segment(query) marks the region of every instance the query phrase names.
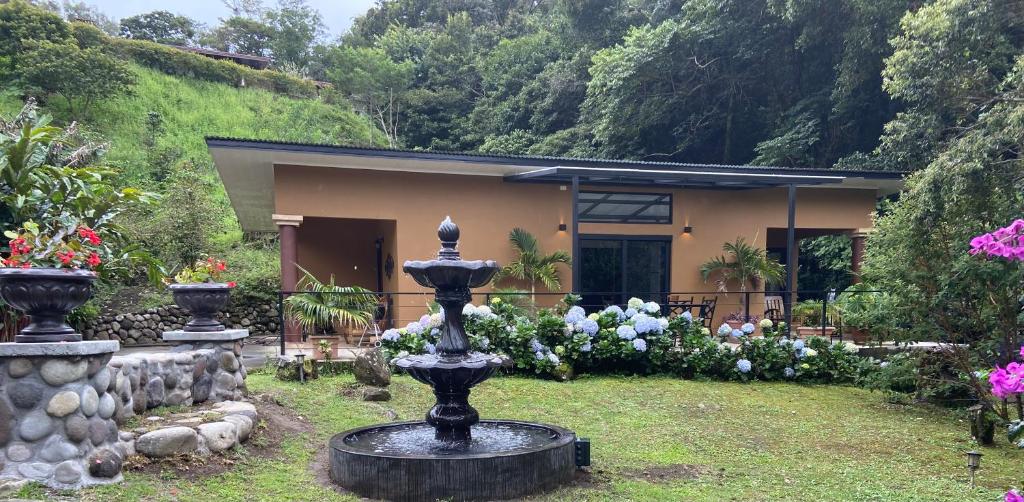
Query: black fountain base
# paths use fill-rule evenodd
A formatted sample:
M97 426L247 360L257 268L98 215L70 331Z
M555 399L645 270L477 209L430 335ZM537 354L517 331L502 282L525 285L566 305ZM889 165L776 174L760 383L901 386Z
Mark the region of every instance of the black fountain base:
M472 440L456 442L440 442L436 440L434 427L424 422L404 422L359 428L335 435L330 441L330 477L337 484L363 497L398 501L443 500L496 500L517 498L554 488L572 480L576 469L575 456L575 434L570 430L555 426L515 421L483 420L471 427Z

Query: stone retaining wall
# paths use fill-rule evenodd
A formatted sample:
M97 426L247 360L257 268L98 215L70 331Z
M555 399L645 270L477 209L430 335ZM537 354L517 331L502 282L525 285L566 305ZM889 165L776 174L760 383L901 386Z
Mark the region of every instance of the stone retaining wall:
M76 355L44 355L20 357L5 357L0 360L0 380L4 381L0 395L0 444L3 448L0 475L37 481L56 488L73 488L119 480L124 453L119 444L118 427L114 419L118 410L118 400L114 398L115 381L107 364L114 349L107 353Z
M175 305L169 305L140 312L120 314L107 313L86 324L81 331L85 340L115 340L126 346L136 345L163 344L161 332L179 330L189 319L187 312ZM228 311L219 317L228 329L248 329L251 334L257 336L279 334L279 312L276 304L239 304L231 303Z

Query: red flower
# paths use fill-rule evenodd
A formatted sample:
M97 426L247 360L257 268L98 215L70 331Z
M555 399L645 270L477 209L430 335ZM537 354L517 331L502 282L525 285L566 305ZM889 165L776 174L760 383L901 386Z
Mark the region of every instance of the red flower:
M71 264L75 255L74 251L70 251L64 252L56 252L56 256L62 264L67 265Z
M225 271L226 269L226 263L222 261L221 261L216 264L216 270L219 271Z
M101 240L95 231L86 226L81 226L78 230L78 235L83 238L88 240L91 244L96 245L101 244Z
M237 285L238 284L234 281L230 281L226 283L229 288L235 288Z
M87 259L87 263L90 267L94 268L101 264L101 260L98 254L94 252L92 252Z

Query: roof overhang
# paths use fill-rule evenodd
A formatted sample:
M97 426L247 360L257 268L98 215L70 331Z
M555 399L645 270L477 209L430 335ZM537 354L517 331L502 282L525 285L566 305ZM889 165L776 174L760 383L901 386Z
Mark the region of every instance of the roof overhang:
M755 166L733 166L677 163L496 155L468 153L419 151L278 142L211 137L205 140L243 230L249 231L276 231L271 216L274 212L274 166L288 165L332 168L500 177L509 182L570 183L574 176L579 177L581 184L591 186L640 186L648 188L689 188L723 190L751 189L792 185L873 190L877 196L886 196L902 190L904 173L865 171L816 170Z

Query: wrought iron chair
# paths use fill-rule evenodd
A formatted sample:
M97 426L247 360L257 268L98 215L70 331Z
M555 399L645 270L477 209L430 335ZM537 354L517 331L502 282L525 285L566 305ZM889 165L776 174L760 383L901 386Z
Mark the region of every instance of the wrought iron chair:
M717 303L717 296L711 297L702 297L699 313L699 316L702 320L703 326L711 330Z
M382 295L379 299L377 308L375 311L373 320L367 324L355 346L358 348L365 347L371 347L379 345L379 339L384 330L387 329L389 321L388 315L390 303L390 297L387 295Z

